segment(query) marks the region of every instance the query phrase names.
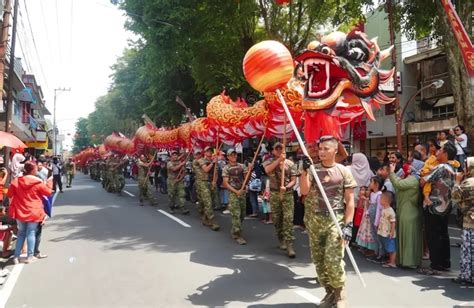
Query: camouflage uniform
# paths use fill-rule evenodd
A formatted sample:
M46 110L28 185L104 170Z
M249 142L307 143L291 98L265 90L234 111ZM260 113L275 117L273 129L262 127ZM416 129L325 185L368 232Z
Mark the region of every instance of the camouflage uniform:
M212 206L212 199L210 187L209 177L209 173L204 172L202 168L203 166L208 165L213 162L205 157L193 162L193 166L195 171L196 179L196 185L197 193L199 200L199 211L203 224L207 225L211 224L214 218L214 214Z
M179 161L169 161L167 164L168 173L167 184L168 191L167 189L170 204L169 205L170 209L172 210L176 208L183 212L183 213L188 212L185 208L185 193L182 179L184 179L180 173L181 168L174 172L173 172L171 168L175 168L182 163ZM177 177L180 176L180 179Z
M123 162L119 159L115 159L112 164L112 168L111 172L112 178L111 180L113 184L114 188L114 192L116 192L120 194L123 189L125 185L125 180L123 174L122 166Z
M232 216L232 223L231 234L235 239L241 237L242 228L241 224L244 219L246 211L246 194L244 193L239 197L237 194L229 190L229 210ZM247 168L242 164L238 163L234 165L229 164L224 167L222 171L222 178L228 178L228 184L238 191L241 189L244 180L244 176L247 172Z
M72 181L72 180L74 177L75 170L75 166L74 162L70 162L68 161L65 165L67 181L67 186L71 187Z
M99 179L101 182L104 189L106 186L107 179L106 176L106 162L104 161L100 161L99 164Z
M269 201L271 205L274 224L277 236L280 242L285 241L290 243L294 240L293 229L294 204L293 193L292 189L280 195L281 178L282 174L280 166L277 166L271 173L267 174L270 182L270 194ZM285 173L284 186L288 185L292 177L298 176L298 171L296 166L291 160L285 159ZM263 168L273 163L275 159L271 158L263 163ZM287 248L280 247L285 250Z
M141 204L142 204L145 199L149 200L152 206L156 204L156 200L152 192L152 190L149 184L148 175L149 165L139 159L137 163L138 167L138 176L139 196L139 200Z
M309 238L310 248L312 259L315 264L320 284L324 287L336 289L344 287L345 281L344 260L344 247L339 233L336 226L329 215L327 208L311 173L308 173L311 185L309 192L305 199L305 221ZM320 164L315 164L314 166L321 181L340 226L344 226L344 190L357 187L357 183L348 169L342 165L338 164L330 168L325 168Z

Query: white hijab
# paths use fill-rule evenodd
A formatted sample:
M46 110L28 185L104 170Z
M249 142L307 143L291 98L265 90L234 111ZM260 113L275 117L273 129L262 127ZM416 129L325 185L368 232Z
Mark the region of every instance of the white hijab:
M352 163L350 167L351 172L359 188L362 186L369 186L370 180L374 175L370 168L370 166L367 158L364 154L360 153L355 153L352 157Z
M19 153L15 153L13 157L12 156L11 167L12 177L13 179L19 177L23 175L23 171L24 165L20 163L25 160L25 157L23 155Z

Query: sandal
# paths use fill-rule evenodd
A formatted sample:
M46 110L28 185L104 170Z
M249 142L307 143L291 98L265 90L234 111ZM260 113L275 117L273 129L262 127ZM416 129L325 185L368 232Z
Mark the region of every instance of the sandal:
M382 267L387 268L396 268L398 267L394 264L393 264L386 263L382 265Z
M419 268L417 272L421 274L428 275L439 275L440 273L439 271L429 268Z

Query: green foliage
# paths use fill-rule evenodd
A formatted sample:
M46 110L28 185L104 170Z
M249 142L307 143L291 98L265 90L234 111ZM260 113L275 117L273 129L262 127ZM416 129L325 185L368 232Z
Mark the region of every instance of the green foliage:
M83 149L91 145L91 140L90 140L87 128L88 123L88 119L80 117L77 121L75 125L76 127L76 134L74 138L73 151L73 153L77 153L79 152Z
M304 49L310 41L316 38L319 30L329 25L350 24L362 18L362 7L372 5L372 0L294 0L288 5L282 6L271 0L125 0L112 2L127 14L126 28L138 35L141 38L128 49L113 67L113 83L108 93L96 101L96 110L88 117L88 131L97 135L107 135L117 129L130 136L139 125L141 115L145 113L156 122L157 126L174 126L186 121L182 107L175 103L176 96L180 96L194 114L201 116L208 100L225 89L231 96L245 97L254 91L243 78L242 61L247 50L257 42L267 39L274 39L283 42L294 55Z

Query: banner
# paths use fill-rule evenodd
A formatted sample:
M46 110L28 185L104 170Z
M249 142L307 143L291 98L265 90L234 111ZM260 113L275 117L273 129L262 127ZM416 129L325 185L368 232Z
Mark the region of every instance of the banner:
M463 59L465 65L468 71L468 74L472 77L474 77L474 48L470 39L465 30L463 25L460 20L458 15L455 10L450 0L441 0L442 3L447 15L455 37L461 52Z

